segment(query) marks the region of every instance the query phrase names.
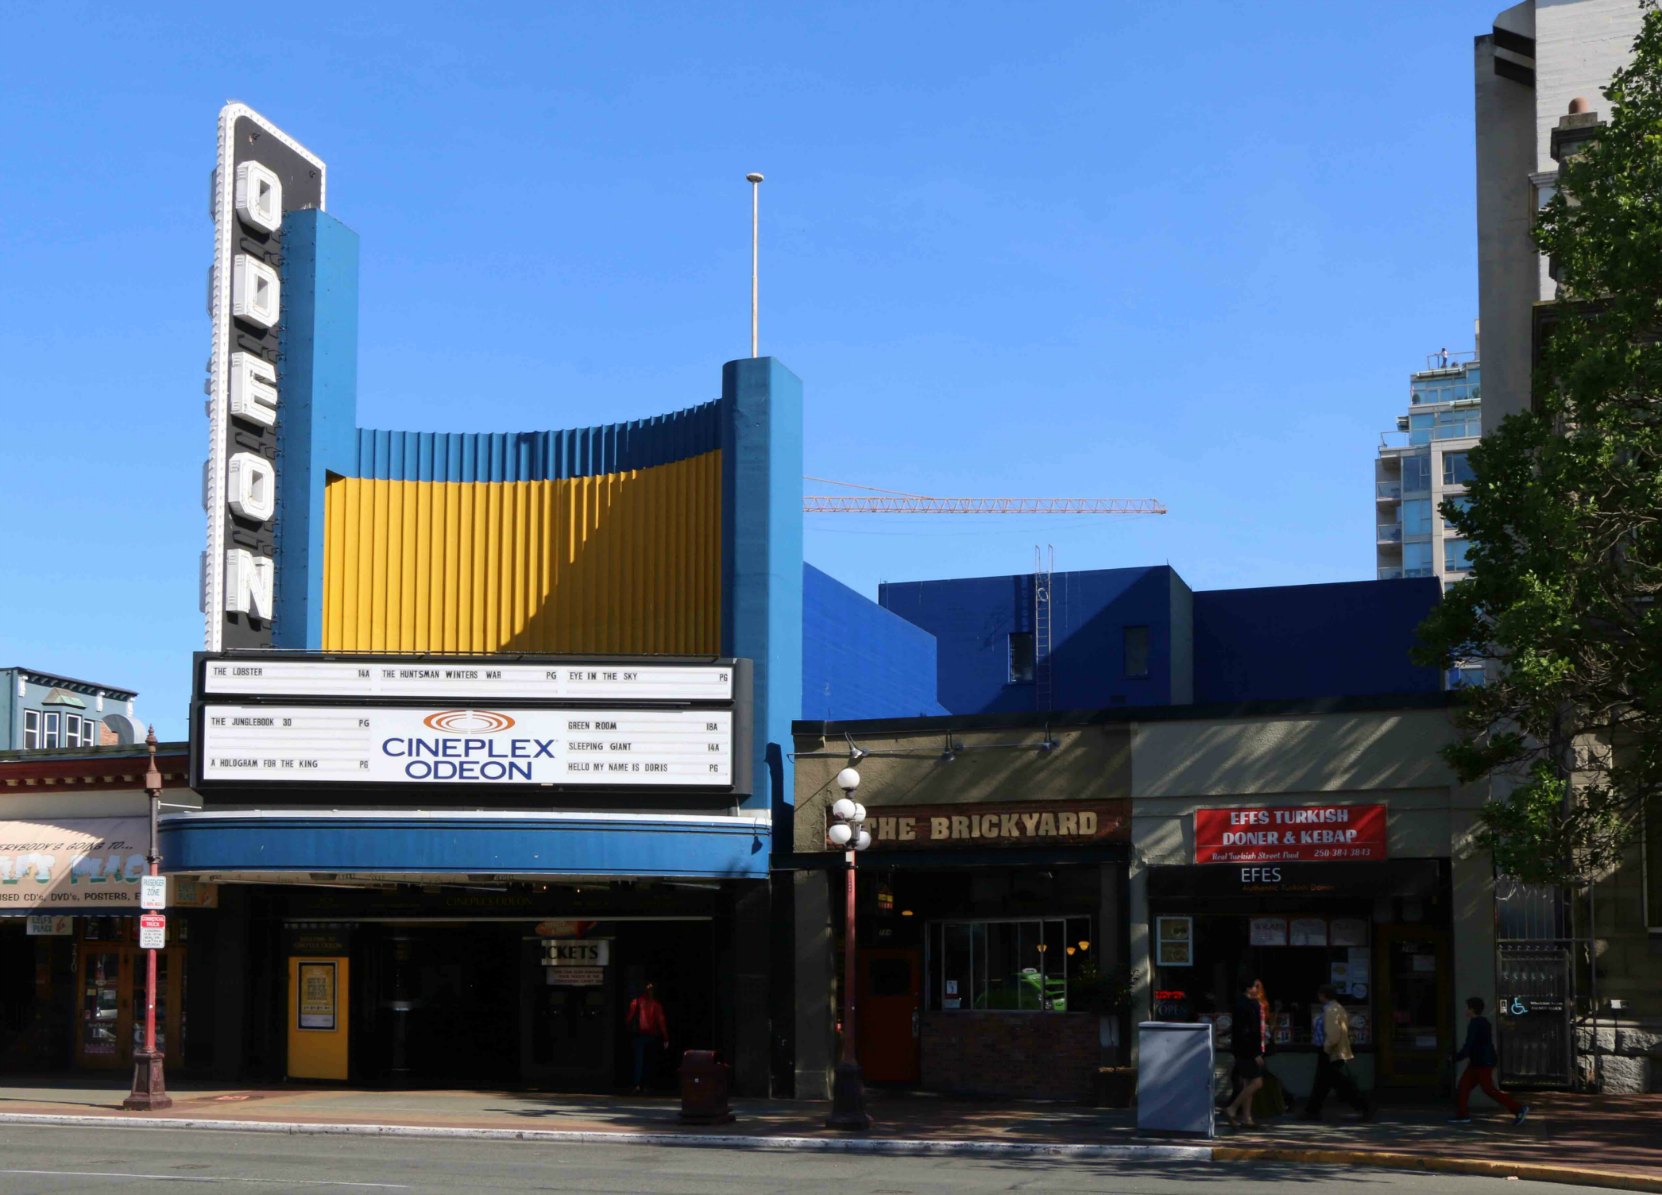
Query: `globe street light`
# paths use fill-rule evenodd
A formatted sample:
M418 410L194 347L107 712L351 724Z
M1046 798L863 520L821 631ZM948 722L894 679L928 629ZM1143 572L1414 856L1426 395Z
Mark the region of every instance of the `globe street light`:
M864 825L867 810L852 797L861 782L860 773L852 766L838 772L836 780L844 795L831 805L827 839L831 845L845 852L845 930L843 988L844 1003L841 1056L835 1070L831 1112L826 1124L831 1129L862 1131L869 1129L871 1121L864 1107L863 1078L856 1051L856 853L869 847L872 838Z

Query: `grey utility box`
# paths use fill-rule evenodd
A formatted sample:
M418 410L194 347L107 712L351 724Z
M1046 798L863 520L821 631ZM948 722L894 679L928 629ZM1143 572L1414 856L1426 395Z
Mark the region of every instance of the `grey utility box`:
M1199 1135L1211 1138L1214 1134L1214 1053L1212 1024L1141 1022L1139 1026L1139 1045L1137 1091L1137 1124L1138 1132Z

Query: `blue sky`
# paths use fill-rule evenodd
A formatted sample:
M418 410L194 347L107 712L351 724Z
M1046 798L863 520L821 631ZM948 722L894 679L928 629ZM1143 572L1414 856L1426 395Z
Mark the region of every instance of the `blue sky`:
M988 3L392 5L286 4L233 21L234 6L3 3L0 20L0 665L17 663L141 690L140 709L166 738L185 734L189 653L198 647L199 476L208 441L200 388L210 342L203 297L212 244L207 202L218 106L231 97L250 103L329 162L329 209L363 237L359 421L368 426L486 430L578 425L656 413L715 397L723 361L748 353L749 195L744 172L763 170L762 346L805 379L808 473L927 494L1158 497L1172 511L1161 519L807 517L808 559L867 593L883 581L1027 571L1036 544L1054 545L1058 570L1170 562L1196 588L1364 579L1373 575L1371 463L1379 434L1406 403L1406 374L1439 347L1470 349L1476 310L1471 51L1500 2L1049 4Z

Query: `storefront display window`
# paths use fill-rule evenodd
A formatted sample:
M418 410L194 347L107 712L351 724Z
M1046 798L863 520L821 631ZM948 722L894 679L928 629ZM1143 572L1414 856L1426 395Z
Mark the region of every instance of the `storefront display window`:
M1071 993L1077 1003L1095 979L1096 970L1091 952L1091 921L1088 917L941 921L928 926L928 1007L933 1011L1068 1012Z
M1157 958L1156 1018L1176 1020L1226 1021L1240 983L1246 979L1262 980L1272 1000L1272 1029L1277 1043L1282 1046L1310 1045L1316 1007L1315 990L1328 982L1338 989L1340 1002L1352 1008L1352 1041L1358 1046L1372 1045L1372 1024L1368 1012L1372 987L1370 921L1364 915L1289 915L1162 917L1156 919L1161 944ZM1175 921L1192 935L1184 962L1175 961L1168 941Z

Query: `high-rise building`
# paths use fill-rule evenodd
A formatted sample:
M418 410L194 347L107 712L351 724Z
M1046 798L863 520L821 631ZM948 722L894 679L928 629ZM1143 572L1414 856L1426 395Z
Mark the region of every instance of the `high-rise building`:
M1569 145L1591 134L1610 107L1601 94L1615 72L1627 62L1642 19L1640 0L1525 0L1496 16L1491 32L1475 38L1475 104L1480 315L1488 386L1483 409L1485 428L1493 428L1504 416L1529 407L1536 332L1545 305L1556 299L1556 287L1530 236L1536 211L1555 194L1558 162Z
M1410 577L1437 577L1445 587L1457 583L1469 572L1468 545L1438 512L1444 500L1459 500L1471 475L1467 453L1481 435L1481 368L1476 351L1453 353L1443 350L1427 358L1427 367L1410 374L1408 413L1397 416L1395 430L1383 433L1375 466L1377 577L1382 580Z

